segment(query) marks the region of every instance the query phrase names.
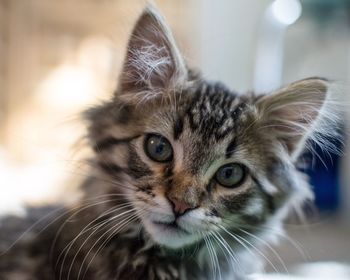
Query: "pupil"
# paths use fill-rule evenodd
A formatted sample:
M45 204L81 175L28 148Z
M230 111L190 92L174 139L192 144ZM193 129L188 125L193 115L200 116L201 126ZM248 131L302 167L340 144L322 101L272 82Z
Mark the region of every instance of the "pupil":
M164 145L165 144L161 143L157 145L156 148L156 153L158 154L162 153L164 148Z
M231 177L233 173L233 172L232 168L227 168L224 173L225 178L227 179Z

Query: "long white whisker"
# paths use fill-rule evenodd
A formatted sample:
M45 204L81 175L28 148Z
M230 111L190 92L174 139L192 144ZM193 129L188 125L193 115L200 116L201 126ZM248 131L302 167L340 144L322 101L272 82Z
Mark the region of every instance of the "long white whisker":
M79 280L83 267L83 265L92 250L105 235L107 233L113 230L113 231L99 247L94 254L89 263L88 263L84 273L82 279L84 279L89 267L94 259L100 251L105 245L105 244L109 242L111 238L117 234L124 228L133 221L139 218L139 217L136 213L120 222L107 231L95 242L86 255L83 260L80 268L78 274L77 280Z
M255 235L248 232L244 230L239 228L239 230L255 239L259 241L266 246L266 247L270 249L272 253L276 256L279 261L280 262L287 273L288 275L289 273L289 272L287 268L285 263L281 257L276 251L272 246L262 239Z
M53 250L57 242L57 240L63 229L66 225L68 221L72 219L73 217L77 215L81 212L91 207L106 203L111 202L117 201L120 199L118 198L116 199L112 199L100 201L96 203L91 204L83 207L76 207L76 210L79 210L75 212L66 219L64 223L62 223L62 224L57 231L51 247L51 251L50 255L54 254L53 253Z
M275 266L271 261L270 259L266 257L264 253L260 252L262 251L260 250L250 242L241 236L237 234L237 235L234 234L228 231L223 227L222 229L232 237L239 243L243 246L248 250L251 252L250 248L244 244L244 242L248 244L250 246L261 256L267 261L276 272L279 272Z
M232 259L237 265L239 268L238 261L233 254L233 252L232 250L226 242L224 242L224 240L220 234L218 233L212 232L212 234L216 239L219 243L219 246L223 248L222 250L224 253L225 257L227 261L231 267L233 271L235 271L235 267L233 261L232 263ZM228 257L229 255L229 259Z
M119 214L103 222L103 224L94 229L84 241L79 248L75 253L74 257L72 261L68 272L68 276L67 280L69 280L69 277L75 260L77 256L82 249L85 245L96 232L109 223L113 220L114 220L131 212L135 210L131 209L130 209ZM85 257L87 257L89 255L90 251L86 255ZM98 240L97 242L102 238L103 234ZM125 208L129 207L128 205L124 207L122 208ZM84 264L85 258L84 258L82 265ZM63 268L64 260L66 259L64 259L62 265ZM91 249L95 246L93 245ZM67 255L66 253L65 258Z
M105 225L109 223L123 214L125 214L125 212L101 222L93 227L93 228L88 229L90 225L91 225L97 220L104 216L114 212L119 211L125 208L131 207L131 203L124 203L126 204L119 205L113 209L109 209L106 211L101 215L100 215L83 228L75 238L66 245L57 259L56 265L57 265L63 253L66 252L63 259L61 268L63 268L65 261L69 251L77 240L78 240L80 236L81 236L89 230L93 230L90 234L84 241L76 252L71 263L68 274L69 276L72 269L75 260L79 253L83 247L94 234Z
M214 258L216 268L216 272L217 271L219 275L219 279L221 280L222 278L221 271L218 259L217 253L216 253L214 245L211 239L210 240L211 235L209 235L208 238L209 238L209 242L211 245L212 250Z
M212 271L212 279L214 280L216 279L216 275L214 261L212 254L211 248L210 248L208 240L208 237L204 235L203 237L208 251L211 265Z
M41 218L33 224L18 237L5 251L0 253L0 257L4 255L8 252L27 234L32 231L35 227L39 225L47 219L59 212L67 208L67 206L62 206L51 211L43 217ZM95 204L83 204L79 206L69 209L68 209L51 221L43 228L37 233L35 234L39 235L43 232L49 227L65 215L69 213L70 212L81 209L81 206L84 206L86 210L86 208L92 207L100 203L104 203L103 201ZM81 202L82 203L96 200L98 197L89 199L86 200Z

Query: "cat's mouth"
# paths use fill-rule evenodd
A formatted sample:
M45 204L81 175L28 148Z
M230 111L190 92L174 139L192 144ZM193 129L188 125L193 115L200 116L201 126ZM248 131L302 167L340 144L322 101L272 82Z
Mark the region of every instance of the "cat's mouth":
M184 229L180 226L179 225L175 219L173 222L163 222L153 221L153 224L157 227L164 230L165 231L179 232L180 233L189 234L191 233Z
M192 232L187 229L187 225L177 219L161 220L163 219L151 219L143 218L143 223L147 232L149 233L154 242L169 248L176 249L192 244L198 240L198 235Z

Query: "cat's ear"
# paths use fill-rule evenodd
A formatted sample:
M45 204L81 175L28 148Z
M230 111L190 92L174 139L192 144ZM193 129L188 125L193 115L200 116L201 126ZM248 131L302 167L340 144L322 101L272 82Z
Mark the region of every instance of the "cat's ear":
M187 75L187 70L184 62L176 45L173 37L169 29L160 15L153 7L147 5L137 22L132 32L127 48L127 52L120 78L118 94L124 99L134 102L146 101L166 93L169 89L173 89L177 86L186 81Z
M329 92L330 82L320 78L310 78L293 83L259 99L256 104L259 112L259 118L262 123L261 125L270 133L274 133L284 144L292 158L296 159L300 154L304 148L305 142L308 138L312 138L316 140L321 134L330 135L329 131L336 128L328 126L332 125L326 121L332 120L332 113L328 109L327 103L329 102Z

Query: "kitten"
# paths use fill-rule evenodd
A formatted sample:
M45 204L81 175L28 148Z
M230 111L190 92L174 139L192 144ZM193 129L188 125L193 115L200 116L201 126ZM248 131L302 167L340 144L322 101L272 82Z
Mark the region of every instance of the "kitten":
M227 274L232 279L246 279L248 274L255 271L263 247L268 247L292 205L299 207L304 200L312 197L306 176L296 168L297 160L311 138L319 142L330 133L327 128L332 120L329 113L329 81L319 78L310 78L293 83L268 95L238 95L221 84L208 82L187 68L170 32L160 15L152 7L147 7L136 24L129 41L125 61L116 92L111 100L86 112L89 140L95 153L91 175L82 187L86 197L73 209L30 209L27 220L10 217L2 220L0 249L5 251L0 257L0 279L12 280L47 279L136 279L223 279ZM23 230L34 223L33 227L11 246Z

